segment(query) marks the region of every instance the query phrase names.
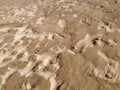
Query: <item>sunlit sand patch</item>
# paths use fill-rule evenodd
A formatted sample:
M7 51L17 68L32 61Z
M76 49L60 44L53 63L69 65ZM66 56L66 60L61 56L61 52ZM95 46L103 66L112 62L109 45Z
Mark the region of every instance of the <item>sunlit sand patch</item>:
M49 73L42 72L39 74L45 77L45 78L50 80L50 84L51 84L50 90L56 90L57 84L57 82L55 78L56 78L56 74L48 72Z
M33 75L34 72L32 70L34 66L35 68L35 66L38 61L42 61L42 63L43 64L39 65L38 74L43 76L47 78L45 79L49 79L51 83L51 89L49 90L52 90L56 88L57 84L56 80L55 79L56 75L55 73L45 72L42 70L48 65L49 65L50 60L51 56L45 55L40 55L38 56L37 57L37 58L36 62L30 62L32 61L28 62L28 63L26 67L22 69L19 69L18 72L19 72L21 76L25 76L28 77L32 75ZM29 54L28 53L26 50L27 50L26 47L27 46L22 46L20 45L23 41L22 40L23 37L32 38L37 39L35 38L39 38L43 39L48 38L50 40L54 39L53 38L53 35L55 34L49 33L44 32L40 34L35 34L31 31L30 31L26 33L27 27L29 26L25 26L18 28L18 32L16 32L16 34L14 36L14 42L13 40L12 44L16 42L16 41L20 41L19 45L13 49L14 50L18 51L17 52L14 57L14 59L16 59L18 55L22 52L26 52L23 54L26 55L18 60L25 62L23 61L28 61ZM60 68L58 63L54 64L54 67L56 67L58 71L59 67ZM5 58L3 57L8 57L10 55L5 54L4 56L2 54L3 59ZM7 65L8 62L4 63L4 64L2 63L4 66ZM27 88L30 89L30 85L27 85ZM62 52L61 50L58 52Z
M96 38L100 38L102 35L91 36L90 34L86 34L85 38L83 38L76 43L75 48L76 50L80 50L80 51L80 52L84 52L88 47L93 47L94 45L93 40ZM102 45L100 44L102 43L98 42L99 45ZM79 49L83 49L81 50Z
M7 31L11 28L9 27L2 27L4 28L0 28L0 33L7 32L9 32Z
M54 34L57 38L58 36L58 35L53 33L45 32L37 33L33 32L31 28L29 28L29 25L23 25L25 26L18 27L14 30L18 30L17 31L14 35L13 33L14 39L11 43L12 45L16 45L16 47L13 48L12 51L6 51L8 52L2 54L2 51L0 57L1 57L0 64L0 68L4 67L12 62L17 59L18 60L24 62L28 62L28 63L23 69L19 69L19 67L17 71L20 73L21 77L23 76L28 77L32 75L34 74L32 73L39 73L37 74L41 75L50 81L51 85L51 89L49 90L52 90L56 88L57 84L56 80L55 79L56 75L54 70L54 72L45 72L44 70L49 64L50 66L50 62L52 58L53 58L55 57L50 54L46 54L38 55L36 54L37 57L35 61L29 61L29 54L27 50L27 46L23 46L25 45L21 43L25 42L23 40L23 38L27 37L26 38L38 39L39 38L41 40L45 39L52 40L53 40L53 38ZM6 73L5 77L1 76L3 79L2 84L5 84L6 81L5 80L9 78L10 75L14 74L15 71L16 73L16 69L10 69L10 72L6 72ZM55 63L54 62L53 67L55 67L57 71L60 68L59 63ZM8 57L11 57L12 59L8 61L3 62L4 59ZM1 42L5 40L3 39L7 36L5 35L4 35L2 40L1 38ZM34 67L38 67L38 70L33 70ZM30 89L30 85L28 83L27 88ZM3 49L5 45L5 44L0 48ZM8 31L7 27L5 32L9 32ZM17 46L16 44L16 42L18 42ZM38 63L41 61L41 62L39 65ZM38 66L35 65L38 64ZM12 52L15 51L17 52ZM30 43L29 41L28 43Z
M36 63L30 62L29 62L25 68L21 70L18 71L22 77L23 76L25 75L27 78L29 74L30 76L31 71L35 64Z
M24 61L22 62L28 61L28 56L29 56L28 52L24 52L23 51L24 55L21 59L20 57L20 61Z
M31 88L31 85L28 83L26 86L28 90L32 89Z
M106 62L109 62L109 58L102 52L100 51L99 50L97 54L101 56Z
M119 61L120 57L119 48L119 31L120 33L119 24L119 4L118 6L119 0L115 1L113 0L109 1L103 0L102 1L98 0L93 1L91 0L26 0L22 0L18 2L15 0L8 3L15 2L11 7L7 7L8 2L0 0L4 2L6 9L1 3L0 9L1 9L0 14L0 49L0 90L20 90L56 90L64 90L62 89L74 90L85 89L95 90L99 89L102 90L106 90L119 89L120 73L120 69ZM19 6L19 4L17 4L21 2L25 3ZM17 80L16 84L12 82L15 80Z
M67 23L65 20L59 20L57 24L58 24L59 27L64 28L66 27Z
M50 81L51 85L50 90L55 90L57 86L57 83L55 79L56 78L56 74L50 78Z
M7 52L6 54L1 54L0 56L0 60L1 58L0 62L4 62L3 61L6 57L10 56L10 53Z
M116 42L111 39L108 40L108 41L111 45L116 46L118 45Z
M43 20L46 18L44 16L39 18L38 19L36 22L36 24L43 24Z
M43 70L39 72L39 75L41 75L47 79L49 79L51 84L50 90L55 90L55 89L57 85L57 83L55 79L56 75L55 73L48 72L44 72ZM46 65L42 67L45 67L48 63L49 65L50 60L49 62L50 58L50 57L45 58L47 59L43 59L43 65ZM57 68L57 70L60 68L58 63L56 64L53 65ZM40 57L37 59L43 58L43 57L44 56Z
M12 60L13 58L9 60L10 61L4 61L6 59L6 58L3 60L4 62L0 62L0 68L4 67L5 66L6 66L14 60Z
M31 5L27 5L21 8L15 6L11 9L12 8L7 8L8 11L6 13L4 10L0 16L2 16L2 19L0 23L8 23L6 22L12 23L16 22L19 23L17 22L22 23L24 22L25 23L29 21L29 20L26 19L26 17L29 19L33 17L36 17L35 13L37 12L38 8L37 4L29 4Z
M80 15L77 14L74 14L73 17L76 18Z
M8 78L9 79L10 76L15 73L17 69L15 68L13 69L8 67L8 71L9 70L5 75L0 76L2 79L1 85L2 84L3 86L6 82Z
M79 49L81 46L81 44L84 44L85 45L85 49L90 45L91 46L92 45L90 35L88 33L83 40L81 40L76 44L75 49Z
M100 29L104 29L108 32L114 32L111 28L103 23L100 23L97 29L100 30Z
M120 77L119 78L120 72L119 66L120 68L120 66L118 62L111 59L106 56L103 52L99 51L98 50L98 55L100 55L103 59L104 60L108 63L104 68L102 71L102 69L98 69L97 66L94 70L94 75L99 78L110 81L111 82L118 82L118 81Z
M106 25L103 23L99 23L97 30L106 30L108 32L120 32L120 29L118 28L112 28L108 25Z

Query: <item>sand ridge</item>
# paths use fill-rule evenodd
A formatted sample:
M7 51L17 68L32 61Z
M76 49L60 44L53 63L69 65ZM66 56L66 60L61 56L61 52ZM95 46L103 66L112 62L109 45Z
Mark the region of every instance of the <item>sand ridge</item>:
M0 90L89 90L119 90L120 86L120 23L120 1L118 0L84 0L25 0L14 0L10 2L7 0L0 0Z

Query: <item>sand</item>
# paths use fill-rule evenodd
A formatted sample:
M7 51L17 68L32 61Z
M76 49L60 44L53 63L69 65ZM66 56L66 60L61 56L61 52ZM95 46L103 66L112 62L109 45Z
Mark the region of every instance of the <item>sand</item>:
M5 0L0 0L0 90L119 90L120 88L120 0L11 0L13 1Z

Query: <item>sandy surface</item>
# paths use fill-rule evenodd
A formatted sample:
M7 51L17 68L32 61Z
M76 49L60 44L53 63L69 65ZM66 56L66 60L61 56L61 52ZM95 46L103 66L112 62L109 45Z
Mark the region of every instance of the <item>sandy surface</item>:
M120 88L120 0L0 0L0 90L119 90Z

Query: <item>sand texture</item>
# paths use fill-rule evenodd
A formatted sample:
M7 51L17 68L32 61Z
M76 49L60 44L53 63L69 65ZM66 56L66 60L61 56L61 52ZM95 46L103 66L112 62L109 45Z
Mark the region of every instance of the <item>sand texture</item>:
M0 0L0 90L120 90L120 0Z

